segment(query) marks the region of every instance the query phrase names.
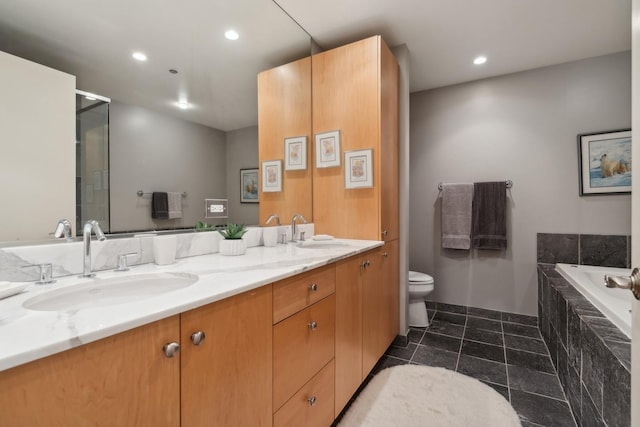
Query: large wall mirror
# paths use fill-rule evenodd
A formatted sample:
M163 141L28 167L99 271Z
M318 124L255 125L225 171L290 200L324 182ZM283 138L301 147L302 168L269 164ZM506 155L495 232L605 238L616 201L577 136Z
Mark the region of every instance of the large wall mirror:
M76 76L76 88L109 98L109 173L96 174L81 185L96 185L109 190L110 232L119 232L192 227L196 221L204 219L204 199L209 198L229 198L229 220L249 224L260 223L258 203L240 203L240 169L258 168L258 127L257 76L260 72L309 56L311 38L271 0L192 0L185 2L160 2L149 0L130 2L89 2L85 0L7 0L0 3L0 51L8 53ZM151 191L184 192L183 215L180 220L153 220L150 215ZM46 232L36 238L18 235L0 236L0 241L29 241L52 239ZM51 218L39 219L50 233L61 218L52 213ZM0 188L4 209L21 209L20 203L6 198ZM76 187L52 189L52 194L69 193L75 201ZM9 149L5 144L28 144L28 141L2 141L0 145L3 154ZM238 38L232 41L224 36L228 30L236 30ZM47 186L47 176L34 176L40 186ZM133 52L145 53L146 61L133 59ZM51 144L73 144L69 141L50 141ZM28 162L29 158L14 158L15 162ZM24 222L30 222L29 212L24 212Z

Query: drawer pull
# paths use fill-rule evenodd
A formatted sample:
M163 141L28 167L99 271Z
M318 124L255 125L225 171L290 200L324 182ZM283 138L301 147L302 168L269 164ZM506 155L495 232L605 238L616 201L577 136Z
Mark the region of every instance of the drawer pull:
M170 342L172 343L168 343L163 346L163 351L165 355L167 358L171 358L175 356L179 350L180 348L179 344L176 342Z
M384 236L387 236L388 235L388 231L387 230L383 230L381 234Z
M371 264L369 260L368 259L365 263L366 268L367 267L371 265L369 264Z
M386 258L388 257L388 253L386 252L385 252L381 255Z
M314 396L312 396L308 398L307 401L308 402L310 406L314 406L316 403L316 397Z
M317 284L315 283L313 283L309 285L308 290L311 292L316 292L318 288Z
M204 341L205 337L205 333L202 331L197 331L192 334L190 338L191 338L192 343L197 346L199 346Z
M308 328L313 331L315 331L317 329L317 325L318 326L316 321L313 321L308 323Z

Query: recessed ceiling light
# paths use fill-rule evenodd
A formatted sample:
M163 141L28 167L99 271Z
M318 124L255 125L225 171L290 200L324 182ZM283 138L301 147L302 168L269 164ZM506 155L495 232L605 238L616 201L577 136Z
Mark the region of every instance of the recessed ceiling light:
M239 34L234 30L229 30L225 32L225 37L230 40L236 40L239 38Z
M144 53L140 52L134 52L132 55L133 58L139 61L145 61L147 60L147 56Z
M177 106L181 109L188 109L190 106L190 104L184 101L181 101L177 103Z
M484 56L479 56L475 58L473 62L475 65L479 65L483 64L487 62L487 58Z

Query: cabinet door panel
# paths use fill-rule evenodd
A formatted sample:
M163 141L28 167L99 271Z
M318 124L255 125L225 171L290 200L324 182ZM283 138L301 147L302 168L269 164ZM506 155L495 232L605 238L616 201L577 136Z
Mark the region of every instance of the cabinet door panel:
M337 263L336 268L336 304L335 367L336 374L335 387L335 416L337 417L360 385L363 379L362 372L362 280L363 270L360 265L364 258L354 257Z
M180 426L180 351L174 358L167 358L162 351L163 344L179 340L179 316L174 316L8 370L0 373L0 413L11 426L101 426L105 425L122 426Z
M191 427L204 426L230 426L234 425L267 426L271 424L272 413L271 398L272 374L272 287L269 285L181 314L182 372L182 425ZM198 331L203 331L206 337L200 345L193 345L191 335Z
M393 341L399 333L399 257L398 240L394 240L386 243L380 250L382 258L383 296L382 302L384 310L384 319L385 325L384 329L383 346L388 347Z
M383 285L384 281L382 275L382 258L378 249L370 253L366 258L367 266L364 273L363 288L363 347L362 378L366 377L387 348L384 345L384 328L385 320L383 299L384 292Z
M274 351L273 367L274 377L273 387L274 409L278 409L304 384L334 357L335 311L335 295L332 295L275 325L273 329ZM313 322L317 323L315 327L309 326Z
M274 427L289 426L320 427L330 426L334 419L334 363L332 360L316 375L306 384L274 414Z

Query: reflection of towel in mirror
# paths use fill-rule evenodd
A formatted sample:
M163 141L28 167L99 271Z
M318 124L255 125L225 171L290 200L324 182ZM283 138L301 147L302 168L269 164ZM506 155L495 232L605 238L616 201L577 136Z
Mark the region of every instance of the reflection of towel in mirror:
M168 218L173 219L182 218L182 194L177 192L168 192Z
M471 241L470 235L471 231L473 184L443 184L442 189L442 248L470 250Z
M169 219L168 198L168 194L165 192L152 192L152 210L151 214L152 218L157 219Z
M473 232L472 236L473 247L479 249L485 249L502 250L507 248L506 223L506 184L504 180L499 182L486 182L474 184L473 208Z

